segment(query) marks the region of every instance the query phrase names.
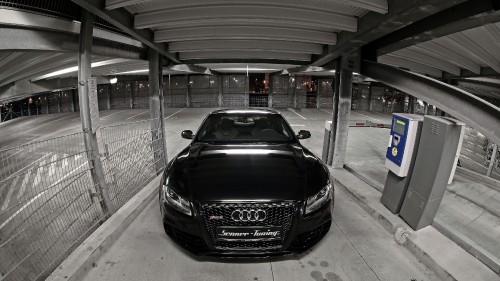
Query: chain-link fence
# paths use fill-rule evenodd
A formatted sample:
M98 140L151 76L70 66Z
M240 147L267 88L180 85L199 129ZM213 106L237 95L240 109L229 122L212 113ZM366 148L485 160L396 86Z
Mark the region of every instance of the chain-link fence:
M163 134L159 125L159 119L148 120L116 125L101 128L100 132L105 156L103 160L103 166L107 184L109 188L111 200L115 209L122 206L131 198L147 183L153 179L163 170L165 161L163 147Z
M499 147L480 133L470 127L466 127L461 151L459 159L460 161L460 166L480 174L491 176L493 178L500 180L499 157L500 152ZM487 174L490 167L492 167L491 174ZM496 153L493 152L497 149Z
M0 269L4 280L40 280L46 277L78 243L96 228L105 216L100 206L101 200L94 195L98 192L90 179L90 169L87 159L87 152L83 143L83 133L50 139L0 151L0 190L1 194L0 229Z
M90 161L84 142L84 133L78 133L31 143L17 147L0 150L0 280L44 280L56 266L103 222L110 216L106 210L119 208L162 171L165 164L164 139L159 119L150 120L104 127L98 132L98 142L103 155L102 160L105 177L113 206L106 206L99 184L94 182L92 174L94 168Z

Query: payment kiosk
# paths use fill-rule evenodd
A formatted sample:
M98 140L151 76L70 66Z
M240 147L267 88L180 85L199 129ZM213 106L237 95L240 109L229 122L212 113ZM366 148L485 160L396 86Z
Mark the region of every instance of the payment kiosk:
M386 157L385 166L389 169L382 196L381 201L389 210L395 214L399 213L402 204L408 187L417 149L419 144L420 134L424 117L420 115L399 113L394 113L392 123Z

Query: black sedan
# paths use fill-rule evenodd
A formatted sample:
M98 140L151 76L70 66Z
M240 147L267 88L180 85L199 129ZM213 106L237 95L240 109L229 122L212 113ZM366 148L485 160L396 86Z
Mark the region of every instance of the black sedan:
M193 253L203 255L215 255L246 256L284 254L302 252L317 243L330 229L334 197L334 192L327 167L313 154L299 143L299 139L310 138L310 132L301 130L295 135L286 120L274 110L217 110L208 115L201 125L196 135L188 130L182 132L182 138L192 139L192 143L173 159L165 170L159 196L165 231L178 244Z

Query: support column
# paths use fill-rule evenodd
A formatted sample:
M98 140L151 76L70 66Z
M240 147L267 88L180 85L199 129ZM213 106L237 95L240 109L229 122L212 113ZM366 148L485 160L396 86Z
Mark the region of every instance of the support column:
M186 74L187 89L186 94L186 107L190 107L191 101L190 103L191 88L190 79L189 75Z
M110 110L111 108L111 102L112 88L112 84L108 84L107 100L107 109Z
M61 113L61 106L62 92L59 92L58 97L59 97L58 100L58 113Z
M76 91L75 89L71 89L70 91L70 95L71 99L69 102L70 110L71 112L75 112L76 111L75 100Z
M154 151L154 157L155 167L158 175L162 173L167 164L167 151L165 134L164 113L163 80L163 77L161 59L157 51L149 49L148 53L149 67L149 85L150 107L151 126L152 136L152 147Z
M218 106L221 107L222 107L223 103L222 97L223 93L223 76L219 74L218 77Z
M490 160L489 166L487 172L487 176L490 177L492 173L494 165L495 165L497 156L498 146L497 144L494 144L492 149L492 154Z
M92 132L89 99L89 94L88 81L91 76L91 51L93 35L93 28L95 19L95 15L83 9L81 23L78 62L78 85L79 97L80 113L85 144L87 151L87 157L90 168L92 181L98 192L102 197L101 206L105 215L111 215L114 211L113 205L109 196L109 191L106 182L100 157L96 133Z
M369 86L369 98L368 96L369 102L369 110L370 112L373 111L373 107L372 94L373 88L371 84Z
M49 104L50 98L49 100L49 95L48 93L45 97L46 105L45 103L46 109L46 114L50 114L49 109Z
M134 91L135 91L132 81L129 81L129 85L130 91L129 90L130 95L129 100L129 105L130 109L133 109L134 107Z
M268 80L269 86L268 103L268 107L272 108L273 101L273 97L274 79L274 75L269 75L269 82Z
M415 97L411 95L409 95L408 109L408 113L412 114L414 113L414 109Z
M329 145L327 161L327 165L331 166L333 162L333 158L335 147L336 137L337 129L336 131L338 120L338 113L337 115L339 102L340 70L340 63L341 65L340 59L337 59L335 65L335 75L334 79L331 84L333 92L332 115L332 125L330 132Z
M342 168L344 164L348 137L349 125L349 118L351 109L352 91L352 85L353 71L359 69L360 61L359 52L354 52L342 57L336 61L336 70L335 75L336 81L334 97L334 106L332 122L332 130L330 142L328 162L333 168Z

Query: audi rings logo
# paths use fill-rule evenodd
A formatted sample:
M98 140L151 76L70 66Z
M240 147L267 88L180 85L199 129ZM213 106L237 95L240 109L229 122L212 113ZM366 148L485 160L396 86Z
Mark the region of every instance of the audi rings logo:
M233 211L231 215L231 218L235 221L240 221L245 222L249 221L251 222L260 221L264 221L266 218L266 213L265 211L260 209L256 210L252 209L248 210L249 209L238 209L234 211Z

